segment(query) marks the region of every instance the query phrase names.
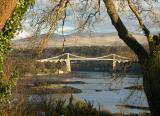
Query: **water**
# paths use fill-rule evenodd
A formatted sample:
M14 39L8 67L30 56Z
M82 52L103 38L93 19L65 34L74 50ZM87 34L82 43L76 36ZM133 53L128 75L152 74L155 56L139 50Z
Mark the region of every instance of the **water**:
M73 95L78 99L80 99L90 101L92 102L93 100L94 105L98 107L100 105L101 110L108 110L115 113L116 112L135 113L149 112L146 110L132 109L119 107L116 105L122 105L122 104L138 106L146 107L148 106L145 95L143 91L133 90L123 89L126 87L132 86L138 84L142 84L142 79L137 77L141 76L139 75L122 75L117 77L112 75L108 73L83 72L79 72L79 73L83 78L78 77L77 79L75 76L74 80L77 81L82 81L87 83L85 84L71 84L67 85L70 86L81 89L82 91L82 93L76 94Z
M86 83L84 84L67 84L64 86L70 86L81 89L83 93L79 93L73 94L75 99L78 100L85 100L93 102L94 106L98 108L100 104L100 109L103 110L108 110L113 113L117 113L121 112L126 113L137 113L150 112L147 110L133 109L121 107L120 106L118 107L117 105L131 105L144 107L148 107L148 106L145 95L143 91L135 90L131 90L125 89L123 88L128 87L139 84L142 84L142 78L136 78L141 76L139 75L119 75L121 76L113 75L108 73L98 72L76 72L78 75L73 78L72 78L68 80L75 81L82 81ZM33 101L36 101L32 99L35 99L40 101L42 98L43 97L51 97L51 96L55 97L55 93L54 95L49 95L43 96L33 95L29 98ZM71 95L67 94L66 94L63 96L68 97ZM63 95L58 95L56 97L58 98Z

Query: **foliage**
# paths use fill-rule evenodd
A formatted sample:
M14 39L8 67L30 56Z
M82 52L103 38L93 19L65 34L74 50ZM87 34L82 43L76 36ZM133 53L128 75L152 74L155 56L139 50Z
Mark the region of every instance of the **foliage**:
M0 113L1 111L6 104L6 103L10 101L8 101L9 99L10 94L11 96L11 91L13 87L14 87L16 83L15 83L17 79L18 75L18 73L16 72L12 72L11 77L10 75L10 79L8 79L5 75L4 76L2 72L0 75L1 76L0 81L0 105L1 103L0 108Z
M116 47L110 46L72 46L68 47L65 47L63 52L62 53L62 49L61 47L45 48L43 49L42 53L39 58L40 59L47 58L59 55L65 53L70 53L75 54L81 56L95 57L98 56L96 57L107 55L112 53L115 54L122 56L131 58L135 60L137 60L137 58L131 49L130 49L126 46L114 46ZM31 49L15 49L13 50L12 50L11 54L14 54L12 55L17 56L18 54L22 55L26 57L31 57L29 56L36 58L37 58L33 50Z
M63 62L59 64L52 62L37 62L36 59L24 56L10 56L11 58L15 63L15 70L18 71L19 76L21 77L25 75L26 74L35 74L42 73L53 74L57 72L59 70L63 70L63 71L67 70L65 69L66 67L64 63L63 65Z
M58 71L58 69L65 71L66 71L66 66L65 62L58 63L50 62L43 62L45 63L36 62L36 60L41 59L43 59L56 56L61 54L61 48L55 47L53 48L45 48L42 52L41 56L37 58L34 54L31 49L20 50L14 49L11 54L19 59L19 63L18 61L20 71L21 70L25 70L22 72L39 73L54 73ZM135 60L137 59L132 51L126 46L119 47L103 46L83 46L81 47L75 46L71 47L65 47L64 52L69 53L75 54L80 56L95 57L104 56L112 53L119 54L119 55L131 58ZM98 62L92 61L83 62L81 61L76 61L72 63L72 67L73 71L79 70L84 71L112 71L112 62L108 61L96 61ZM131 67L126 68L129 69L124 71L135 72L137 72L136 73L141 71L139 66L136 62L134 65L133 63ZM117 63L117 71L121 72L124 70L128 64L121 63ZM31 59L35 58L34 59L34 60ZM28 67L27 65L28 63Z
M18 74L17 72L13 72L10 76L10 77L7 76L3 70L3 68L4 60L10 48L10 43L9 43L12 38L13 38L16 31L21 29L21 21L23 17L23 16L27 10L29 6L33 4L34 2L34 0L19 0L14 11L13 12L11 16L7 21L5 25L1 31L0 29L0 104L3 104L8 101L8 98L11 93L11 90L14 85L15 85L15 81Z
M25 12L26 12L29 6L34 3L34 0L19 0L19 2L18 2L16 7L13 13L12 14L12 15L7 21L3 29L1 30L0 31L0 44L1 42L0 47L0 69L2 69L3 61L7 52L10 48L9 42L11 41L9 40L13 38L16 31L21 29L21 21Z
M107 112L100 111L95 108L91 102L85 101L77 101L74 103L68 103L67 100L63 99L57 99L49 97L48 99L42 99L42 101L38 102L33 102L35 103L25 101L24 99L27 99L22 97L22 102L20 99L17 103L15 107L13 106L10 108L6 110L8 111L3 114L8 113L9 110L10 112L9 116L11 115L24 116L33 116L38 115L55 116L90 116L112 116L109 112L105 111Z

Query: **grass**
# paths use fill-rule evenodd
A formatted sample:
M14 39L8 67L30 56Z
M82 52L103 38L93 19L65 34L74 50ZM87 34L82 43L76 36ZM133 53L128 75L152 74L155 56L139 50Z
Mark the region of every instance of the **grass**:
M2 116L44 116L42 115L47 116L110 116L112 115L108 112L103 112L96 109L91 102L83 101L79 101L75 103L72 103L73 99L72 95L68 102L66 99L61 99L57 100L52 98L50 98L47 100L43 99L41 102L37 103L31 103L27 102L26 97L22 97L21 100L17 100L19 101L15 104L5 109L3 113L4 115Z

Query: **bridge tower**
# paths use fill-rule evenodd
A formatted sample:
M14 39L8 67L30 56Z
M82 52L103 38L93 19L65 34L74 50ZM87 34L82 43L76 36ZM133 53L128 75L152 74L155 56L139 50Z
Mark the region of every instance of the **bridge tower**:
M116 56L117 55L113 54L113 58L112 65L112 71L115 71L116 67Z
M67 56L66 63L67 72L71 72L71 64L69 54L70 53L66 53Z

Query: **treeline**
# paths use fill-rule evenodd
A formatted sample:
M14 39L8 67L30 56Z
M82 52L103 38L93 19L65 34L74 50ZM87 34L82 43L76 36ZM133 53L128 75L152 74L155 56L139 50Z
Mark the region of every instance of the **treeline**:
M28 73L33 74L45 73L47 74L58 73L59 70L61 70L65 72L66 70L66 63L64 62L56 62L58 63L52 62L37 62L37 59L32 59L28 57L22 56L12 57L14 56L8 56L8 57L5 62L5 67L7 72L10 72L10 70L16 70L18 74L20 77L23 76ZM14 66L12 66L13 64L14 62Z
M136 56L134 54L128 47L124 46L120 47L116 47L108 46L109 47L103 46L85 46L83 47L65 47L64 49L62 48L47 48L43 50L40 54L36 51L31 49L23 50L19 50L15 49L11 51L10 57L12 57L12 59L16 59L18 61L17 64L17 68L22 74L27 73L54 73L60 70L66 71L66 63L64 62L59 63L61 62L56 63L52 62L47 62L41 63L36 61L39 59L47 58L59 55L65 53L70 53L81 56L90 57L95 57L107 55L112 53L115 54L130 58L137 60ZM112 62L110 61L74 61L71 63L72 71L110 71L108 72L112 71ZM117 63L116 71L123 72L121 71L132 72L140 72L140 68L138 64L136 63L131 63L133 64L127 63Z
M137 59L137 58L131 49L126 46L115 46L117 47L109 46L85 46L79 47L75 46L77 47L72 46L74 47L69 47L59 48L61 47L53 48L55 47L51 48L45 48L41 51L38 51L35 49L36 50L32 49L27 49L23 50L15 49L11 51L11 54L14 55L19 56L23 56L35 58L47 58L59 55L65 53L70 53L81 56L90 57L102 56L107 55L112 53L115 54L126 57L130 58Z
M113 72L112 61L76 61L78 62L73 62L72 65L72 71L92 71L96 72L94 71L101 72ZM117 61L116 66L114 71L118 72L131 73L141 73L141 69L139 64L137 63L130 62L124 63L120 62L122 63L118 63Z

